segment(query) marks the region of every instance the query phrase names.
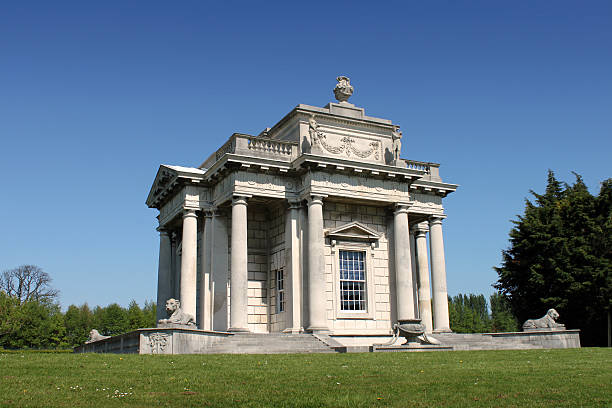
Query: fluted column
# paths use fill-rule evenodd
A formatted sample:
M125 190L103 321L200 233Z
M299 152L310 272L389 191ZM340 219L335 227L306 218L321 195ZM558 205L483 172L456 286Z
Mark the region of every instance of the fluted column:
M442 217L432 217L429 222L430 230L431 272L433 303L433 322L434 332L450 332L449 316L448 309L448 300L446 278L445 260L442 227Z
M398 204L394 213L394 239L395 261L396 290L397 304L397 317L399 321L413 319L415 319L412 273L411 256L410 252L408 214L408 205L402 204Z
M189 209L184 211L183 218L182 247L180 285L180 297L181 307L183 311L191 315L195 318L196 314L197 275L197 215L194 209Z
M165 307L163 306L167 300L173 297L172 290L172 269L171 265L172 259L172 246L170 236L168 231L163 229L159 229L160 238L159 262L158 266L157 311L156 321L165 318Z
M433 330L430 288L429 273L429 267L426 236L429 229L427 223L418 223L414 230L415 236L415 241L417 265L418 289L418 294L419 314L422 322L425 326L426 332L431 333Z
M325 269L324 258L323 214L322 208L323 204L322 197L312 195L308 200L308 284L309 296L308 300L309 308L309 331L314 332L328 331L326 315Z
M230 324L229 331L238 332L248 332L248 264L247 229L247 197L235 196L232 201L231 247L230 296Z
M201 274L202 278L200 284L200 310L201 316L198 320L201 329L208 330L212 330L212 295L211 284L212 250L212 211L205 211L204 216L204 225L201 242Z

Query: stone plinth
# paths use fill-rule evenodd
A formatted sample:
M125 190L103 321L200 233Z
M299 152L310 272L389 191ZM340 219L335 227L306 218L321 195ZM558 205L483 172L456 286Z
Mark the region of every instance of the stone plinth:
M201 330L182 327L164 327L140 329L124 334L85 344L74 348L74 353L85 353L89 352L102 353L123 353L146 354L199 354L204 353L215 344L232 335L232 333Z

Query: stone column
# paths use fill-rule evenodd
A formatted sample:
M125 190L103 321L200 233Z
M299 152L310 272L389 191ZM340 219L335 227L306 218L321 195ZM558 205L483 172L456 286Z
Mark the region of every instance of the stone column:
M222 331L227 331L228 327L228 280L229 268L228 264L229 260L227 216L216 209L211 210L212 220L212 237L210 246L212 247L211 264L211 278L212 282L211 286L212 300L212 326L213 330Z
M173 296L172 291L172 246L170 236L168 231L163 229L159 229L160 238L159 262L158 266L157 311L156 321L160 319L166 318L165 306L165 302Z
M180 291L180 297L181 307L183 311L195 317L196 315L197 276L197 215L195 209L186 209L183 215L182 249L181 262Z
M416 250L415 235L414 230L411 226L409 231L410 235L410 244L411 266L412 276L413 290L413 294L414 310L415 316L419 317L418 300L418 284L417 271Z
M200 286L200 308L201 316L199 320L200 328L206 330L212 330L212 293L211 289L212 245L213 241L212 236L212 211L205 211L204 216L204 226L201 241L201 274L202 278Z
M446 280L445 260L443 239L442 230L442 217L432 217L429 222L430 226L431 275L433 302L433 322L434 332L450 332L449 316L448 309L448 300Z
M410 251L408 215L408 205L404 204L397 204L394 214L394 239L395 261L396 292L397 302L397 317L399 321L415 319L412 273L411 256Z
M230 278L230 326L228 330L234 332L249 332L248 323L248 258L247 235L247 197L235 196L232 201L231 247Z
M308 301L309 305L309 326L308 330L311 332L323 332L328 331L326 315L326 309L325 274L324 251L322 196L312 195L308 200L308 283L309 297Z
M286 302L286 327L285 332L295 333L299 333L303 331L301 316L301 304L302 300L301 295L302 292L300 260L299 221L299 210L302 204L298 201L293 202L289 201L289 210L286 212L285 235L285 266L287 281L285 288L286 293L289 293L289 297Z
M171 232L171 257L172 255L171 264L171 297L176 299L180 299L180 258L178 255L178 249L179 245L177 232Z
M415 243L417 259L418 293L418 302L421 321L425 326L426 332L431 333L433 330L430 288L429 273L429 266L427 250L427 243L426 236L429 229L427 223L418 223L415 229Z

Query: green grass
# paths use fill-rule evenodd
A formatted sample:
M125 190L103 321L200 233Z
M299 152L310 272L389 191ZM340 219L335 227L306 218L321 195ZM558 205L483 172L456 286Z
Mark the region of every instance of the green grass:
M559 350L442 352L291 355L182 355L178 356L70 354L60 353L0 353L0 406L59 407L169 406L178 407L390 407L468 407L513 406L544 407L612 407L612 349L585 349Z

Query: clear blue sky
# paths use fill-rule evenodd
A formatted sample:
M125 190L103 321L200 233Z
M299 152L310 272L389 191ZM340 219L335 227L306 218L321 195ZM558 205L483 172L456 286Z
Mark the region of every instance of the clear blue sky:
M572 170L582 174L592 192L597 193L602 180L612 176L612 1L488 1L293 2L110 1L2 2L0 14L0 271L26 263L39 265L52 276L64 308L73 303L105 304L155 299L158 243L156 212L143 204L160 163L196 166L234 132L257 134L300 103L322 106L332 100L336 75L349 75L356 92L350 101L365 108L368 115L391 119L403 129L403 158L441 162L441 176L448 182L460 184L459 190L444 201L448 217L444 226L449 293L491 293L501 250L507 247L511 220L521 213L529 190L543 191L547 169L553 169L561 180L573 182Z

